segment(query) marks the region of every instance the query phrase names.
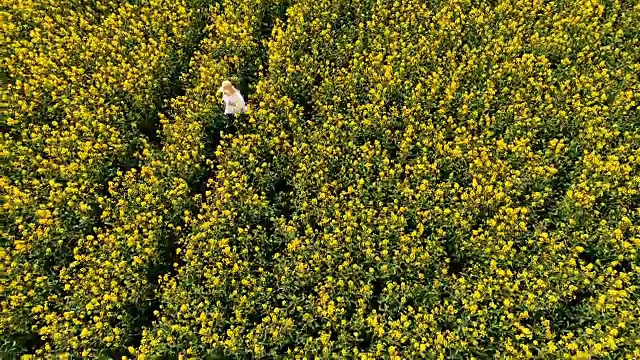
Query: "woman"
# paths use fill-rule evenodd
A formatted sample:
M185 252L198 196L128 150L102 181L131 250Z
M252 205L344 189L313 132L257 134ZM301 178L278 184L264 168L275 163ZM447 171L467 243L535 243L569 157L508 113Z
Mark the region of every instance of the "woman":
M247 111L247 108L244 100L240 92L234 87L230 81L224 80L222 84L218 91L223 92L223 100L225 104L225 113L229 118L233 118L233 114L243 113Z

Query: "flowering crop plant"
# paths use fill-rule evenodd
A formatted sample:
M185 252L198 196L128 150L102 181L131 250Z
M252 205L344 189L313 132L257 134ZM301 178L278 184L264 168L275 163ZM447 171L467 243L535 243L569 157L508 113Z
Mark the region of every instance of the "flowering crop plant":
M640 359L640 0L70 0L2 0L0 10L2 67L0 272L0 358L49 359L281 358L302 359ZM227 118L218 86L229 79L248 101L248 112Z

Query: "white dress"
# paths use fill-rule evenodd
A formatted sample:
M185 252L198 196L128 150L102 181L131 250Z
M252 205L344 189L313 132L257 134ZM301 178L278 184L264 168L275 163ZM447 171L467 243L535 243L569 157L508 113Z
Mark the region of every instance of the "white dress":
M223 100L225 104L225 114L233 114L246 112L247 108L244 100L240 92L236 90L236 91L233 95L229 95L223 94Z

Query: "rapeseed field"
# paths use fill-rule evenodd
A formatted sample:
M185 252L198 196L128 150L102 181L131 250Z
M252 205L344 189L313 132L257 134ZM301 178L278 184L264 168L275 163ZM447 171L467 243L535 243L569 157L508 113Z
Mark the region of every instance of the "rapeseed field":
M636 0L214 0L1 0L2 87L0 275L0 358L55 359L273 358L426 359L640 359L640 1ZM218 87L228 79L247 99L248 112L227 117Z

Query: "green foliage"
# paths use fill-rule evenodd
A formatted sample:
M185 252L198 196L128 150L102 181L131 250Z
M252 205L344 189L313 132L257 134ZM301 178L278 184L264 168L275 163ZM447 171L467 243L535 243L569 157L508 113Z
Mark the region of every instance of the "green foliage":
M640 3L636 1L368 1L127 1L56 6L50 0L8 2L4 31L7 116L2 135L2 241L0 245L0 352L12 355L121 358L192 357L453 358L640 358L640 255L640 81ZM249 112L228 123L217 88L227 78L248 98Z

